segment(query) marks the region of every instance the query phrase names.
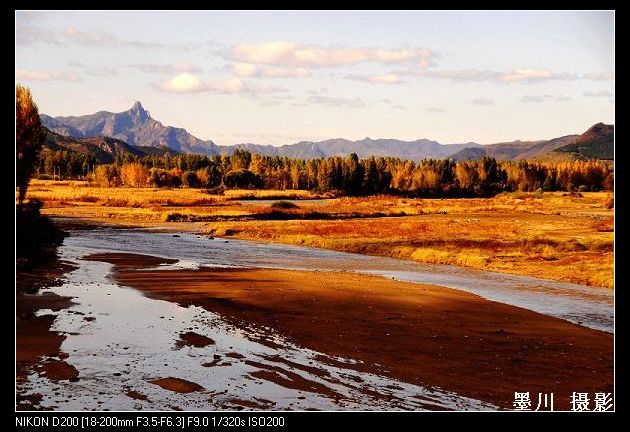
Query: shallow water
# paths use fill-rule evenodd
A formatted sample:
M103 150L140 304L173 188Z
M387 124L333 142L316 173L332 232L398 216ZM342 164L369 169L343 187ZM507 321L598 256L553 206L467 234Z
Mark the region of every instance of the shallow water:
M60 348L70 356L65 360L79 371L79 382L55 382L33 373L17 391L22 394L43 394L40 408L64 410L198 410L252 408L276 410L294 409L363 410L401 410L446 409L479 410L496 409L492 405L434 388L425 388L378 375L353 370L355 361L326 355L297 347L268 329L245 329L232 327L218 315L194 306L185 308L173 303L147 298L137 290L116 285L108 278L112 265L105 263L80 259L91 253L116 251L142 253L179 259L182 266L255 266L294 267L307 265L333 265L338 258L327 251L221 240L211 240L188 234L171 234L105 229L96 231L72 231L60 249L61 258L77 265L77 269L67 274L64 285L50 289L58 294L73 297L76 305L58 312L43 310L38 313L57 315L52 329L68 336ZM182 394L163 389L149 381L168 377L180 378L201 385L205 390ZM179 335L189 331L211 338L215 342L205 347L178 346ZM131 390L147 395L148 401L135 400L125 394ZM261 336L272 339L272 344L259 342ZM356 256L356 263L372 259Z
M149 231L106 229L77 233L66 240L65 248L77 247L97 252L118 251L153 255L180 260L172 268L223 267L234 267L296 269L331 271L354 271L379 275L403 281L438 285L468 291L488 299L528 309L585 326L613 333L614 325L614 293L610 290L532 277L482 271L454 266L425 264L409 261L347 253L315 248L218 238L212 239L188 233L173 234Z

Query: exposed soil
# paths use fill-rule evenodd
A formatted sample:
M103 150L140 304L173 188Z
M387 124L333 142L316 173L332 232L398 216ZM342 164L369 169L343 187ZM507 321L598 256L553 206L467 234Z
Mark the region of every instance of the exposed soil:
M386 375L410 383L438 387L511 409L515 392L530 391L534 400L538 393L554 393L555 410L569 409L570 394L575 392L613 392L613 335L573 324L524 309L486 300L473 294L436 286L405 283L368 275L259 269L140 270L167 260L136 254L93 254L90 259L106 261L115 265L114 277L119 283L143 290L148 296L175 302L183 306L196 305L221 314L237 326L269 326L299 345L330 355L359 360L364 363L343 366ZM164 378L151 382L173 391L197 391L201 386L176 378ZM290 378L281 384L310 391L327 391ZM254 373L272 381L285 379L267 366Z
M180 334L180 340L175 344L180 348L184 346L204 347L216 343L210 338L190 331L185 333Z
M151 383L159 386L167 390L180 393L187 393L199 391L204 390L204 388L198 384L183 379L171 377L166 378L162 378L149 381Z

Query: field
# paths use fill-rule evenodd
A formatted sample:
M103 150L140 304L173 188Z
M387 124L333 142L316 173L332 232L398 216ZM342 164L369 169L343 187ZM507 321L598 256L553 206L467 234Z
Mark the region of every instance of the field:
M614 288L614 199L612 194L604 192L569 193L506 193L483 199L414 199L386 196L355 198L314 195L306 191L228 191L223 195L211 195L201 189L105 188L92 187L82 182L33 181L28 196L44 202L43 213L53 216L74 217L125 225L148 226L168 226L180 230L192 230L210 235L314 246L342 251L401 258L430 263L451 264L487 270L535 276L607 288Z

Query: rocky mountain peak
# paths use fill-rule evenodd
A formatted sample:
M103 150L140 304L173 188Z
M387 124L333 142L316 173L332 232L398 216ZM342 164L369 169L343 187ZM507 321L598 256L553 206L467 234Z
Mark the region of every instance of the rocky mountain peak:
M149 113L143 107L140 101L136 101L133 105L131 109L129 111L130 115L137 121L143 121L149 119L150 117Z

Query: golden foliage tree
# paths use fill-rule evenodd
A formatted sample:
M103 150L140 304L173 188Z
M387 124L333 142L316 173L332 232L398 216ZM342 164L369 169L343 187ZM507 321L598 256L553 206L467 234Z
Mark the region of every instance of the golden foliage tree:
M134 188L145 187L148 185L149 175L149 170L145 167L140 164L134 163L124 163L120 170L120 176L123 184Z
M20 208L22 207L31 177L38 160L38 155L45 137L45 132L41 125L37 107L33 100L29 89L17 83L16 88L16 185L19 190L18 198Z

